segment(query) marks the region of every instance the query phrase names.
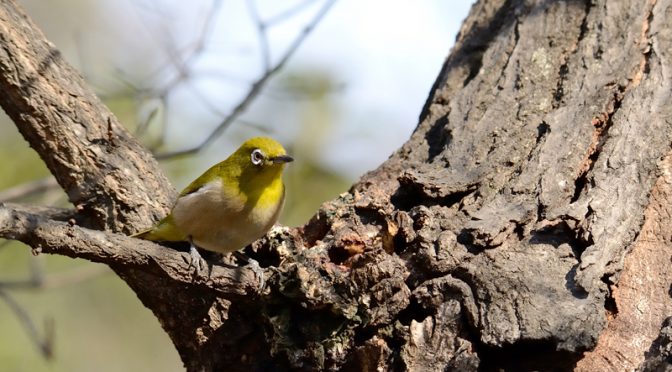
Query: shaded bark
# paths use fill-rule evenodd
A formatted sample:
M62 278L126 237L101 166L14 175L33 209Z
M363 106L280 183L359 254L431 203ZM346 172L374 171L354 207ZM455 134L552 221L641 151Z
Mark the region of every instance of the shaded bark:
M208 277L194 277L187 269L185 252L114 234L138 229L161 216L174 194L151 157L124 130L11 0L0 1L0 85L5 93L0 102L66 190L76 208L68 222L61 222L63 213L27 210L13 206L0 206L0 236L21 240L44 252L62 254L110 264L154 313L173 341L188 370L339 369L481 370L504 369L652 370L669 363L669 321L672 247L670 150L672 117L670 68L672 1L480 1L474 5L434 86L411 139L377 169L367 174L347 193L325 204L302 229L275 229L250 249L266 268L268 287L260 294L250 270L230 270L214 265Z

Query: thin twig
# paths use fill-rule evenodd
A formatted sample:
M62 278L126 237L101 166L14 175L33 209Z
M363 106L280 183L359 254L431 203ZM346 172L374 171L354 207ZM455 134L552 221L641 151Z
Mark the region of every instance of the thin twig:
M176 72L174 76L170 79L160 88L154 89L141 87L136 84L130 79L126 78L129 74L118 68L118 80L138 96L146 95L153 96L159 99L165 99L169 91L181 82L190 77L189 64L191 61L201 55L207 44L207 40L211 33L211 30L214 25L214 19L222 3L222 0L213 0L211 8L207 11L207 15L204 21L199 34L195 41L179 51L172 48L173 42L165 43L161 43L162 39L171 34L166 31L157 33L148 28L148 34L156 40L158 44L166 44L164 50L168 57L170 63L163 64L153 71L148 74L150 80L154 77L161 75L169 68L174 68ZM154 15L160 12L161 8L153 9L152 7L151 11ZM141 26L147 23L140 21ZM114 96L103 96L109 98Z
M211 30L214 25L214 18L222 4L222 0L213 0L211 8L207 13L207 15L199 34L194 43L186 47L185 50L177 51L169 47L164 48L167 54L171 63L162 66L149 75L157 76L164 72L166 68L171 67L175 68L176 72L174 77L164 84L162 88L155 90L157 97L165 97L166 94L179 83L187 79L191 74L189 67L189 63L203 52L207 43L207 39L211 34ZM170 34L163 31L162 36ZM149 35L158 36L151 32Z
M0 202L16 201L16 200L36 195L57 187L59 186L54 177L51 176L28 182L0 191Z
M224 116L224 113L207 98L201 91L194 87L190 84L189 86L190 90L201 102L208 109L216 115L220 116ZM261 131L266 129L259 123L243 119L238 119L237 121L251 128L256 129Z
M156 40L159 45L164 45L164 51L168 57L169 63L164 64L148 74L150 80L164 73L170 68L174 69L174 74L161 86L157 88L147 88L139 86L126 77L128 74L121 70L118 71L118 79L133 92L137 100L142 99L146 96L152 97L165 102L170 91L176 86L184 81L188 81L191 76L190 65L191 61L199 57L205 49L213 27L214 27L214 20L222 4L222 0L213 0L211 6L203 23L198 37L191 43L181 50L177 50L172 47L173 42L165 43L162 42L163 38L170 34L167 30L158 34L154 30L148 29L148 34ZM146 120L138 124L134 134L141 135L146 132L149 125L154 117L155 110ZM165 127L161 132L161 137L149 148L153 152L157 148L162 146L165 142ZM160 9L150 8L151 14L160 14ZM141 24L146 25L142 21Z
M94 265L88 264L79 268L75 268L62 273L50 274L46 276L31 274L31 278L18 280L8 280L0 281L0 289L16 290L51 289L64 287L84 282L105 274L111 273L110 269L106 266L102 265Z
M76 284L90 280L106 274L111 274L112 272L107 265L96 264L87 264L80 268L71 270L63 273L49 275L43 282L41 288L48 289L59 288Z
M271 67L271 54L270 47L267 32L267 28L266 24L261 17L256 6L256 0L248 0L247 3L249 12L252 19L256 26L259 41L261 52L263 69L265 73L268 72Z
M45 324L45 333L44 338L40 337L38 329L24 308L12 297L8 293L1 289L0 290L0 296L16 316L25 329L33 343L37 346L42 355L47 359L51 359L53 356L53 349L54 331L53 320L46 319Z
M316 2L316 0L305 0L301 2L294 5L289 8L282 11L277 14L270 17L266 20L267 27L280 23L284 21L293 17L297 13L304 9L312 3Z
M268 70L258 79L253 83L244 98L235 106L230 114L210 133L206 139L196 146L187 149L157 155L156 159L165 159L197 153L207 146L213 141L244 112L259 94L270 78L283 68L286 63L329 10L337 0L327 0L309 23L305 27L285 52L278 62L272 68Z

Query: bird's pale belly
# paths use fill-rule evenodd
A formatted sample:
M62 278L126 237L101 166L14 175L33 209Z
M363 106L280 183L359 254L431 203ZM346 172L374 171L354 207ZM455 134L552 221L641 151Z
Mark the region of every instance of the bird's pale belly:
M241 249L266 233L277 220L282 206L284 197L278 202L271 205L259 206L251 205L240 197L223 195L220 184L214 184L180 198L172 211L175 225L200 248L212 251L226 253Z

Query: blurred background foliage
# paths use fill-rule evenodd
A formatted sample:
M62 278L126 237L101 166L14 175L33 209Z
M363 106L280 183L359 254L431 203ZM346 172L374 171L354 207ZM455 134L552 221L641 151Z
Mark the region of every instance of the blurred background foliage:
M343 192L365 171L376 167L409 136L417 121L417 116L471 0L446 3L437 0L415 4L370 0L366 2L337 1L277 76L273 77L243 114L197 154L166 159L160 163L178 190L208 167L226 157L243 139L264 134L279 139L297 160L286 170L287 200L280 223L294 227L305 223L321 204ZM243 98L253 82L276 64L326 2L315 0L276 2L268 0L248 1L107 0L103 1L69 0L22 0L22 5L69 62L76 66L121 122L157 155L192 147L202 142ZM124 283L102 265L56 256L32 255L30 249L17 243L0 240L0 371L183 371L179 356L151 313L145 309ZM48 170L5 115L0 112L0 202L9 200L36 204L68 206L64 193L49 180ZM8 193L37 180L39 187L18 199Z

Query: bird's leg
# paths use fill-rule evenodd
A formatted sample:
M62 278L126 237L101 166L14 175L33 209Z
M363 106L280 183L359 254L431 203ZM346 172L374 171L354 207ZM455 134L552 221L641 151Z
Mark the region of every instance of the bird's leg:
M205 267L207 264L198 251L196 245L194 244L191 236L189 235L188 240L190 244L190 250L189 252L190 256L190 260L188 270L193 266L195 269L196 274L200 274L202 268L201 266Z
M236 258L246 263L259 279L259 289L260 293L263 289L265 284L264 272L257 261L249 257L240 251L236 251L232 253Z

